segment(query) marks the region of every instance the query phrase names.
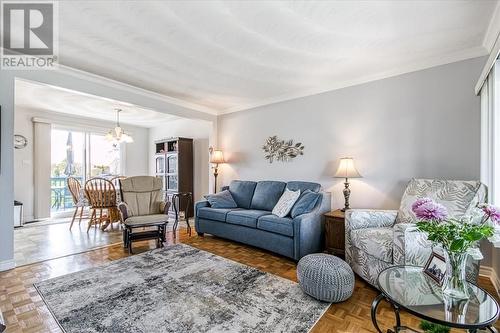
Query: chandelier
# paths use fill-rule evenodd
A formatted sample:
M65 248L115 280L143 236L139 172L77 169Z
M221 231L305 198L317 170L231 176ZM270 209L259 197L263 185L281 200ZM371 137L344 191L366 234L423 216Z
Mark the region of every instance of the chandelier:
M134 142L133 138L129 135L121 128L119 120L119 115L122 110L120 109L116 109L117 115L117 119L115 128L110 130L106 135L105 137L108 141L113 143L115 146L120 144L123 143L130 143Z

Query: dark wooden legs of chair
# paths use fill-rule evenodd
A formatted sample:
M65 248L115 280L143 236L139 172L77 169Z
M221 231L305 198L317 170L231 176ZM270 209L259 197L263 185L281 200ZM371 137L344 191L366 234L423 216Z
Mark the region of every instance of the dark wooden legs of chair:
M124 248L128 248L128 252L133 255L132 247L132 243L135 241L151 239L155 239L157 244L157 248L162 247L166 239L166 228L168 221L163 223L159 223L157 224L129 226L125 225L123 232L123 242ZM147 228L148 230L132 232L134 228ZM151 230L152 227L156 227L156 229Z

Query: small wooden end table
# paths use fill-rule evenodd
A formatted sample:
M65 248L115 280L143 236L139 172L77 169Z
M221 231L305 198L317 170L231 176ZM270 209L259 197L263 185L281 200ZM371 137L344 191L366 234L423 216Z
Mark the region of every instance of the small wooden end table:
M191 227L189 221L189 208L193 200L192 192L174 192L172 196L173 209L175 214L175 221L173 227L174 239L176 236L176 231L178 226L180 214L181 206L181 200L186 200L185 210L184 211L184 216L187 224L188 234L191 237Z
M343 257L345 256L345 214L340 209L324 214L325 220L325 251L331 254Z

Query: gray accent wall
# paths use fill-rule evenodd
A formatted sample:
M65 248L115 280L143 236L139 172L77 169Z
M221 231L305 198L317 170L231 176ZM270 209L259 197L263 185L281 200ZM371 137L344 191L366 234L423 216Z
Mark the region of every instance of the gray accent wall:
M306 180L320 182L325 189L332 192L332 207L338 208L343 206L343 180L333 178L340 158L346 156L354 157L357 168L364 178L352 180L351 206L355 208L378 208L397 209L402 194L408 180L412 177L458 179L464 180L479 179L480 165L480 98L474 94L474 87L486 58L482 57L445 65L329 92L224 115L218 118L218 143L229 163L221 167L221 184L227 184L233 179L260 180L264 179L281 180ZM275 162L271 164L265 159L261 148L267 137L272 135L301 142L305 145L304 154L287 163ZM485 249L486 260L483 264L490 265L490 249Z

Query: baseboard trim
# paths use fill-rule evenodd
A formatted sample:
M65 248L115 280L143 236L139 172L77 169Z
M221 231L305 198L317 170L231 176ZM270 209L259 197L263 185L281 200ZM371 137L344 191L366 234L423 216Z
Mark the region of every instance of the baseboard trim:
M493 268L489 266L481 266L479 271L479 275L485 277L489 278L496 290L498 294L500 298L500 281L499 277Z
M9 260L1 261L0 262L0 271L4 271L12 269L16 267L16 264L14 259Z

